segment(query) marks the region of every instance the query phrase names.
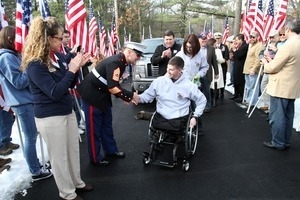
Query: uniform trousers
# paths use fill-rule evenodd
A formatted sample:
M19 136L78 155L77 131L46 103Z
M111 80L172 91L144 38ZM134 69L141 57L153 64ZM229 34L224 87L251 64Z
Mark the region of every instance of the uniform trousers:
M59 191L59 196L65 199L73 199L77 196L76 191L75 193L76 188L83 188L85 185L81 178L80 171L80 159L79 144L76 117L73 111L68 115L48 117L42 118L35 118L37 127L39 131L46 143L47 147L53 174Z
M90 105L83 101L83 109L85 114L86 126L86 132L88 147L89 156L91 162L99 162L104 158L101 154L101 145L105 154L115 154L118 150L116 142L114 137L112 125L112 111L110 106L105 112L95 107Z

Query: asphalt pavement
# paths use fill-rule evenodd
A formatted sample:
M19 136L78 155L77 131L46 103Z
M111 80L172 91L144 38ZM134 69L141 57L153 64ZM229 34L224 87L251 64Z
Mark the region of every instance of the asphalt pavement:
M80 145L81 151L81 167L82 177L85 182L94 185L94 191L80 194L84 199L91 200L151 200L170 199L174 200L225 199L296 199L300 199L300 135L294 131L290 149L285 151L279 151L266 148L262 145L262 141L269 141L271 137L266 113L256 110L249 119L246 114L246 110L238 106L232 101L228 100L230 94L226 93L224 100L218 102L217 107L213 108L211 112L203 115L204 136L199 137L197 149L190 161L190 168L188 172L181 171L181 165L170 168L162 167L150 164L145 167L142 161L142 154L149 149L148 136L148 120L137 120L133 117L141 110L150 111L155 111L155 104L134 105L124 103L121 99L113 98L113 124L115 136L120 151L125 151L126 159L111 159L110 165L105 167L98 167L90 164L87 153L85 137ZM53 178L35 182L24 197L18 193L15 199L20 200L48 200L59 199L58 191ZM130 89L130 81L122 83L124 87Z

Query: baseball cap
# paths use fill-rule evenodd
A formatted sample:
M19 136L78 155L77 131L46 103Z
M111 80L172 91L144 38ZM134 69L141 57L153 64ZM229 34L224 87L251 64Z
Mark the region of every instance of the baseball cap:
M272 37L273 35L273 37L277 35L278 33L279 32L274 30L269 33L269 37Z
M252 36L256 38L258 37L258 32L254 31L253 30L250 34L250 36Z
M203 40L207 39L207 34L205 32L201 32L200 34L199 32L198 38L203 39Z

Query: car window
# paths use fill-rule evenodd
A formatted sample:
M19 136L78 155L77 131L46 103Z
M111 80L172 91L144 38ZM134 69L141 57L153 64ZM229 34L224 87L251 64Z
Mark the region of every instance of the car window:
M163 43L163 39L161 38L159 39L148 39L144 40L141 42L142 44L147 46L148 47L144 50L144 54L153 54L157 46L162 44Z
M163 38L157 38L153 39L146 39L141 42L141 44L145 45L148 47L144 50L144 54L153 54L157 46L163 44ZM184 40L183 38L175 38L175 42L178 44L182 45Z

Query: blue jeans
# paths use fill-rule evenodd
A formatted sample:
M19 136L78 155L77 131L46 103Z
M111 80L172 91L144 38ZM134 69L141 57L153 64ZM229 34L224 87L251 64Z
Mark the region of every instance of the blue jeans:
M257 85L256 90L255 88L255 84L257 80L257 78L259 78L258 74L251 75L247 74L245 74L245 83L246 97L245 99L247 103L250 103L250 101L253 94L253 99L251 103L251 105L255 105L258 99L260 87L260 84Z
M294 99L287 99L275 97L271 96L270 99L269 123L271 128L272 138L272 144L276 146L278 148L283 148L287 145L290 145L290 141L293 127L294 111Z
M25 158L30 171L32 175L38 175L40 172L40 165L39 161L37 157L36 147L37 133L36 122L35 124L34 113L33 104L24 104L26 105L13 106L12 109L17 116L21 126L23 132L25 137L24 152L24 156Z
M12 138L11 139L12 126L14 122L13 115L11 112L3 111L5 110L0 109L0 148L7 145L11 142Z
M201 90L205 97L206 97L207 101L205 109L208 110L212 109L211 108L211 99L210 84L211 84L206 76L200 78L201 86Z

